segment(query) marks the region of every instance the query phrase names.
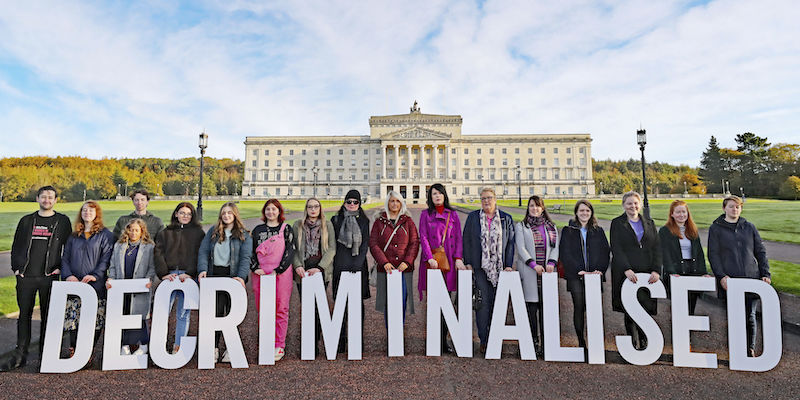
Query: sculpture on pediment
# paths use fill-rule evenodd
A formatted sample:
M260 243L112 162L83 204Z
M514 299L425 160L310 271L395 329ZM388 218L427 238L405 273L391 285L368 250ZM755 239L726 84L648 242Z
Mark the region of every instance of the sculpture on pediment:
M413 113L418 113L420 112L420 108L418 106L418 102L415 100L411 108L410 107L410 112Z

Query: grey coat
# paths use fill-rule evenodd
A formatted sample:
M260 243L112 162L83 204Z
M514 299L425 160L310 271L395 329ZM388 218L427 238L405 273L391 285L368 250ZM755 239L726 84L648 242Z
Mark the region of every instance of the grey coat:
M139 247L135 264L133 276L134 279L146 278L152 280L155 275L155 265L153 256L154 248L154 244L150 243L142 243ZM125 278L124 271L125 253L128 247L128 243L115 243L108 271L108 279L112 280ZM131 308L124 313L138 314L145 318L148 316L150 308L151 292L149 291L145 293L137 293L132 295Z
M535 259L535 247L534 240L531 228L524 226L523 222L517 222L515 225L515 236L516 246L515 267L519 272L522 283L525 302L538 302L539 298L538 294L540 285L540 278L534 269L526 264L527 260ZM549 240L545 240L547 245L544 259L557 261L559 257L559 247L560 235L557 234L554 248L549 246Z

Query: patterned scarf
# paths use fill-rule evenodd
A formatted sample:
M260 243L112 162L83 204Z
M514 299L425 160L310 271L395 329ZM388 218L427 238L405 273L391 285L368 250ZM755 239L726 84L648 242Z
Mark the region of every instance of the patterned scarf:
M495 211L495 214L491 221L491 226L487 226L487 216L482 209L479 215L481 230L481 265L486 274L489 281L496 287L499 279L499 274L503 267L502 250L502 244L503 240L502 235L502 224L499 212Z
M306 220L303 225L303 231L305 240L304 261L318 254L321 234L321 220L319 219L313 222Z
M538 217L529 215L526 219L526 222L531 229L534 241L535 253L535 258L536 264L544 266L547 262L546 257L546 249L548 246L543 239L541 228L543 226L548 238L549 246L551 248L555 247L557 236L557 230L553 223L541 216Z
M360 246L362 242L362 237L360 228L356 217L359 215L359 211L353 211L345 210L343 214L344 219L340 228L338 242L351 249L351 256L353 257L358 256Z

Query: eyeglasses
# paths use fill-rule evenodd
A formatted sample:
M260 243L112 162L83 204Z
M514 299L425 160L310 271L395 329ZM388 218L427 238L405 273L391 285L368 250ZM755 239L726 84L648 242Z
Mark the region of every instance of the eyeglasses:
M347 200L346 199L345 204L353 205L357 205L360 204L360 201L350 199L352 200Z
M493 196L489 197L481 197L481 201L489 201L495 199L495 197Z
M183 212L178 212L177 215L180 216L192 216L192 214L190 211L189 213Z
M320 207L320 205L309 205L305 208L310 209L319 209Z

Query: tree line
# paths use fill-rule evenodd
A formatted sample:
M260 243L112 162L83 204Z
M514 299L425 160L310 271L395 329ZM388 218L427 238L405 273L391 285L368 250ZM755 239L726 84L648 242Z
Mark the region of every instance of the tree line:
M199 182L199 158L170 159L160 158L125 158L121 159L105 158L98 160L76 156L62 157L30 156L32 157L4 158L0 159L0 190L4 201L34 201L37 188L44 185L52 185L59 190L61 198L67 201L80 201L84 199L103 199L112 198L119 194L124 195L140 188L146 189L155 195L185 195L196 194ZM240 194L244 166L242 161L228 158L218 159L208 157L204 158L204 177L203 194L208 195L227 195Z
M735 136L736 148L720 148L716 138L711 136L708 146L702 156L701 163L698 173L700 178L706 185L709 192L729 191L738 194L743 191L746 195L791 199L800 199L800 145L782 143L770 144L767 137L761 137L749 132Z
M160 158L105 158L98 160L75 156L60 157L32 156L0 159L0 191L3 201L33 201L38 187L49 184L55 186L66 201L79 201L85 198L104 199L126 194L138 188L144 188L156 195L196 195L199 182L199 158L170 159ZM720 148L715 136L711 136L708 147L703 153L699 169L684 165L673 165L656 161L646 164L648 193L671 194L687 192L691 194L720 193L725 191L752 196L800 199L800 144L770 144L767 138L748 132L736 136L736 148ZM636 159L617 161L592 159L596 193L620 193L642 189L641 161ZM204 163L203 195L235 195L241 193L244 165L241 160L226 158L218 159L206 157Z

